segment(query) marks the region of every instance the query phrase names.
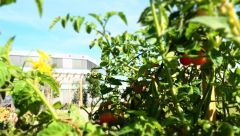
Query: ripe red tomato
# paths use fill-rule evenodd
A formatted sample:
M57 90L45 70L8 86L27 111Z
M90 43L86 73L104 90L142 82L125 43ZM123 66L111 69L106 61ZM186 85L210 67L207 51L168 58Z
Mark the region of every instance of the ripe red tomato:
M101 114L99 120L100 120L100 124L107 123L111 123L116 122L117 118L114 114L110 112L106 112L106 113Z
M194 65L201 65L207 62L207 57L204 57L204 51L202 50L200 51L199 51L198 55L200 56L196 58L192 58L191 60Z
M207 62L207 58L205 57L197 57L199 58L194 58L192 59L192 63L195 65L201 65Z
M180 58L180 63L184 65L189 65L191 62L191 58L187 57L188 56L184 53L183 55L182 53L182 58Z

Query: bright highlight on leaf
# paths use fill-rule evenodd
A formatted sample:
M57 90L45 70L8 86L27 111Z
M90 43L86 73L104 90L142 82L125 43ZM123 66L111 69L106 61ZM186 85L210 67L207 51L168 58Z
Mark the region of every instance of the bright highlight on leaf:
M49 29L52 29L61 19L61 17L59 16L55 18L54 19L49 27Z
M220 17L204 16L199 16L201 17L196 17L190 20L190 22L194 22L202 24L207 26L215 30L220 29L226 29L224 30L229 31L230 27L229 29L228 21L226 17Z

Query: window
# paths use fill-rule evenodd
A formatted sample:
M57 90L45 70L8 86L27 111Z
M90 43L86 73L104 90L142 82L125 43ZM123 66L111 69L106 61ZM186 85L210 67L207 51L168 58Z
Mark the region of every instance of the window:
M10 55L10 60L12 63L13 64L18 66L22 66L21 57L22 56Z
M56 68L63 68L63 60L60 58L52 58L52 63L50 64L56 64Z
M87 69L87 60L79 59L73 59L72 62L72 68L75 69Z
M32 58L34 60L38 59L36 58L38 57L34 57L28 56L30 57L25 56L15 55L10 55L10 60L12 63L12 64L22 67L25 61L26 62L25 64L24 67L31 67L32 66L30 62L27 62L26 61L28 58Z

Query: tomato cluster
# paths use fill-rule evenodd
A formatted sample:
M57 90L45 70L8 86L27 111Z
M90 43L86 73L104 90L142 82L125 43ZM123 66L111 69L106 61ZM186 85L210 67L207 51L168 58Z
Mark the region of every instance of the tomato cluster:
M191 64L198 65L202 65L207 62L207 57L204 56L204 51L202 50L198 52L198 57L194 58L190 58L186 55L188 54L183 53L181 58L179 59L180 63L186 66L187 65Z

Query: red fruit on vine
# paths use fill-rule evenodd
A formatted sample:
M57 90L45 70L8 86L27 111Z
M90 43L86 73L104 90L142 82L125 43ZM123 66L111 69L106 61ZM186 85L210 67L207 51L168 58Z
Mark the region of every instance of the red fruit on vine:
M200 50L202 51L199 51L198 55L200 56L196 58L192 58L192 60L191 60L194 65L202 65L207 62L207 57L204 57L204 50Z
M99 120L100 120L100 124L107 123L112 123L116 122L117 118L114 114L110 112L106 112L106 113L101 114Z
M180 63L184 65L189 65L191 62L191 58L187 57L188 56L184 53L183 55L182 53L182 58L180 58Z
M207 62L207 58L205 57L197 57L199 58L194 58L192 59L192 63L195 65L202 65Z

